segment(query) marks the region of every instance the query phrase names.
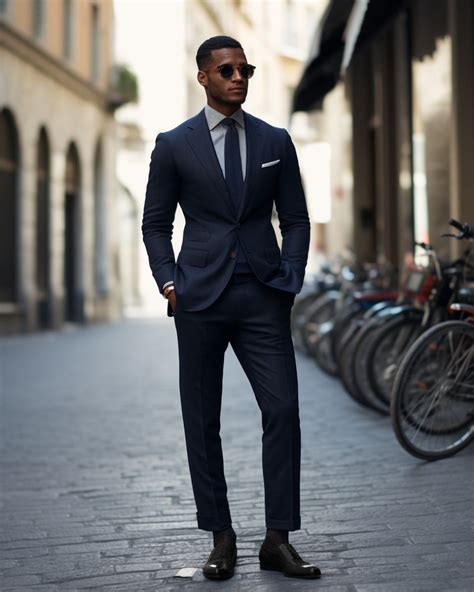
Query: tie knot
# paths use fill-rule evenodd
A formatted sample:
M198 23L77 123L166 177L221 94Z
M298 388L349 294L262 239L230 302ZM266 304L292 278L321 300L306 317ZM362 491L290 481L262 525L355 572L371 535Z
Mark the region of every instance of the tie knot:
M224 118L221 123L225 126L228 127L230 127L235 125L235 120L232 118Z

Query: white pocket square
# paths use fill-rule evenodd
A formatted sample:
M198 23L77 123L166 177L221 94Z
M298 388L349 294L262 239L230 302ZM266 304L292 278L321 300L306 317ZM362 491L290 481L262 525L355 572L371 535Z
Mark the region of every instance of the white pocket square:
M264 168L272 166L278 164L280 161L280 159L278 159L276 160L267 162L262 164L261 167L262 168Z

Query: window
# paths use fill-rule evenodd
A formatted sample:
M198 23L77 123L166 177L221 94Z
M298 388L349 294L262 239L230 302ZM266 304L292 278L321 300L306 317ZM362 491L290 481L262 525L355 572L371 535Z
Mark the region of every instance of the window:
M63 55L66 60L70 61L73 57L73 35L74 31L73 24L73 9L72 0L64 0L63 5Z
M2 16L6 16L8 11L8 0L0 0L0 17Z
M33 36L37 39L43 38L44 34L44 20L45 5L44 0L33 0L32 7L33 12L32 17L32 26Z
M99 6L96 4L92 4L91 7L91 43L90 41L91 59L90 70L93 81L98 83L100 71L100 53L99 20Z

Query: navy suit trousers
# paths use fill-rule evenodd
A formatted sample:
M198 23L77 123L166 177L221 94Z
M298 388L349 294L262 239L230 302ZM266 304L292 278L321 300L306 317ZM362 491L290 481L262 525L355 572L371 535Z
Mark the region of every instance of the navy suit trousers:
M290 530L300 529L300 465L301 443L296 365L290 329L290 314L295 295L263 284L252 273L246 274L234 274L225 289L214 303L206 309L198 311L177 310L174 316L178 339L180 374L180 394L188 460L197 513L197 528L209 531L226 528L232 523L228 501L220 434L220 422L224 356L227 346L231 345L252 387L262 416L262 459L265 501L266 528Z

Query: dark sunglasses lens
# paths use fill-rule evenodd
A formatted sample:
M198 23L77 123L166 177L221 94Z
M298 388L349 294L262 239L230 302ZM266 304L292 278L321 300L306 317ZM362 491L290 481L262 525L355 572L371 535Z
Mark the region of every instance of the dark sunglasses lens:
M252 66L247 65L243 65L240 69L240 74L241 72L242 77L247 78L251 78L254 72L254 70Z
M220 74L221 74L223 78L231 78L233 74L233 67L229 64L224 64L220 69Z

